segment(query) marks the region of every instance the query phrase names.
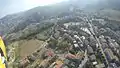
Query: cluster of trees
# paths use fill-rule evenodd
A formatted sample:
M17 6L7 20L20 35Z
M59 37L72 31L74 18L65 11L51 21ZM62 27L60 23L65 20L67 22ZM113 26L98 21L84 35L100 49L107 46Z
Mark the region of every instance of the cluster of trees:
M10 42L24 39L32 39L33 38L41 40L40 38L43 37L42 40L46 40L46 39L49 35L50 37L51 28L52 28L54 24L52 23L40 23L42 24L38 24L32 25L31 23L31 25L26 27L26 28L15 33L13 33L6 35L6 40L8 40ZM39 35L38 36L38 34L39 34ZM46 37L46 36L47 36L47 37Z
M60 50L64 51L68 50L69 46L71 45L68 41L63 39L59 40L57 38L57 40L53 38L51 38L48 42L50 48L57 49L55 50Z
M51 23L53 24L50 23L46 24L40 24L36 26L36 29L31 31L30 28L26 34L25 32L27 31L23 32L23 36L20 37L20 39L27 39L31 37L33 37L38 34L43 33L41 32L45 31L50 28L55 24Z
M72 22L81 22L83 20L81 18L74 16L69 16L66 18L64 18L60 20L59 19L57 23L60 24L62 24Z

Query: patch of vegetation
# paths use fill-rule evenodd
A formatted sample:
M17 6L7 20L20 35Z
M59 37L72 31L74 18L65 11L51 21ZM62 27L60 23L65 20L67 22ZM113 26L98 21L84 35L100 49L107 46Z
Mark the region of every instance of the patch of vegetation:
M50 37L52 30L53 29L49 28L45 30L46 31L41 32L35 36L36 39L44 41L48 39Z
M18 42L17 42L10 44L9 47L6 48L8 49L10 53L8 61L8 67L11 68L18 68L19 63L20 59L20 47L18 46Z
M58 51L62 51L63 52L68 51L70 46L71 46L71 42L70 44L69 41L65 39L64 38L60 39L51 38L48 42L49 45L47 46Z
M69 46L69 43L66 41L59 41L57 45L57 49L63 50L67 50Z
M20 39L27 39L35 36L35 35L40 33L52 27L54 24L44 24L42 27L41 25L35 26L38 28L34 31L28 31L28 33L24 33L23 31L23 36L20 37ZM30 33L31 32L33 33Z

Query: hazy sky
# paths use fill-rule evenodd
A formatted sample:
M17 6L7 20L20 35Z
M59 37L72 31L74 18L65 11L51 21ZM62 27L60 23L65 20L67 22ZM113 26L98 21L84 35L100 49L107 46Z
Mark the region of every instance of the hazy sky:
M8 14L9 14L22 11L33 8L34 7L41 6L48 5L61 2L62 1L66 1L64 0L0 0L0 17L5 15Z
M39 6L41 6L53 4L58 3L64 1L68 1L66 0L0 0L0 17L2 17L8 14L14 13L26 10ZM83 3L89 3L94 1L98 1L96 0L80 0L82 4ZM74 1L76 0L72 0Z

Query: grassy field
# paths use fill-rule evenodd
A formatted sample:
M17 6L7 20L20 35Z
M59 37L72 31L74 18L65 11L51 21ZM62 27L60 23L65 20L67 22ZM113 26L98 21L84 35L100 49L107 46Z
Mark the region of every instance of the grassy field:
M32 53L38 48L42 45L43 41L35 40L26 40L28 41L24 40L20 42L20 57L23 58L31 54Z
M19 61L27 56L31 54L43 44L44 42L39 40L33 39L29 40L25 40L17 41L12 43L7 47L8 53L9 58L8 63L9 68L17 68L18 66Z

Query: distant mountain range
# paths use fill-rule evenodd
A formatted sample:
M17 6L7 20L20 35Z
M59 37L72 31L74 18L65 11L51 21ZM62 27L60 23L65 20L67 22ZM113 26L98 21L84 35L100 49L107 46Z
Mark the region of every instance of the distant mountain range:
M120 10L120 6L119 8L120 4L120 0L98 0L96 3L88 5L87 6L86 8L93 9L98 9L96 10L103 9L107 9L105 8L109 9L107 8L111 9Z
M38 7L31 9L27 11L22 12L14 14L8 15L0 19L0 31L5 37L13 40L14 38L14 40L21 37L21 36L25 35L27 37L25 34L26 34L30 36L30 33L35 34L37 33L35 32L40 32L38 31L46 27L47 25L47 27L52 26L50 25L56 22L57 22L57 18L61 18L63 17L71 14L75 12L71 11L75 8L77 8L77 7L74 3L68 2L63 2L61 3L60 3L48 6Z
M13 14L12 15L8 15L0 19L0 32L4 33L8 33L10 31L8 30L19 28L21 29L20 30L25 28L21 28L22 27L20 26L25 27L30 24L33 23L40 23L40 21L47 19L53 16L57 16L59 14L68 10L67 8L70 6L65 5L67 6L63 5L56 5L54 6L55 5L51 6L39 7L34 8L24 12Z
M55 20L51 22L53 23L56 22L58 17L60 18L71 14L76 12L73 12L74 9L81 8L81 7L87 5L85 4L89 5L84 9L95 9L97 10L109 8L118 10L119 8L120 10L120 3L119 5L120 1L118 0L102 0L98 1L98 3L91 4L87 3L86 4L84 0L84 2L81 0L74 0L76 1L71 0L73 1L63 2L56 4L48 6L38 7L31 9L27 11L22 12L10 15L8 15L0 19L0 31L3 35L16 33L18 34L24 32L22 31L29 27L31 27L30 25L32 24L41 25L42 22L43 24L46 20L48 24L49 22L50 24L51 19L53 19ZM86 0L86 2L89 1L87 0Z

